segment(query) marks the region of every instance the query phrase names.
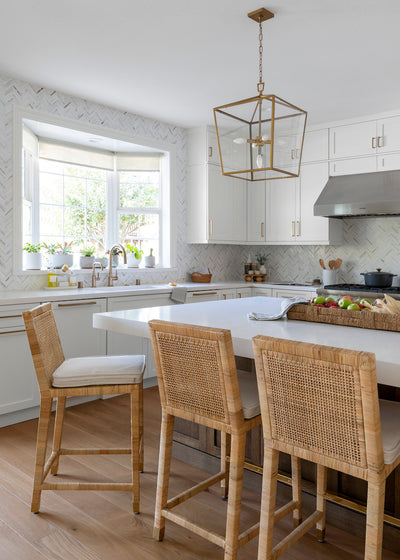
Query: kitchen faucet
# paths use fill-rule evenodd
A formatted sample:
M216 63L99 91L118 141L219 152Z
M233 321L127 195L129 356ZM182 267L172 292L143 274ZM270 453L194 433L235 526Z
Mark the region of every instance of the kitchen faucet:
M116 268L115 275L116 276L113 276L112 271L112 261L113 253L114 249L118 249L122 250L125 265L127 262L127 257L125 248L121 244L117 243L119 244L114 244L111 248L109 254L109 269L108 282L108 286L113 286L113 280L117 280L118 278L117 270Z
M101 267L102 272L103 270L103 264L100 262L97 261L93 263L92 268L92 287L95 288L96 286L96 265L102 266ZM100 280L100 276L98 271L97 275L97 279Z

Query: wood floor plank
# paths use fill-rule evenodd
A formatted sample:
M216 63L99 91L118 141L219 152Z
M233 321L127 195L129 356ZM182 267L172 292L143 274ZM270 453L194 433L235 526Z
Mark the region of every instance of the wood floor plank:
M43 492L41 512L37 515L31 514L29 506L31 496L37 421L33 420L0 429L0 560L125 560L129 558L139 560L222 560L222 549L167 521L164 542L157 542L152 537L152 531L157 471L160 412L157 388L145 390L145 471L141 476L141 515L132 515L132 497L126 492ZM125 396L91 402L67 409L63 442L65 446L126 446L129 439L129 401ZM308 534L284 555L286 560L363 560L363 540L328 525L326 544L317 543L313 534ZM67 476L121 481L129 479L129 456L111 456L89 457L61 457L59 480ZM216 530L223 531L227 503L220 499L218 486L179 507L194 520ZM173 459L170 492L175 494L197 483L209 474ZM260 496L246 489L243 493L243 501L241 525L245 528L258 519ZM238 560L257 559L257 538L239 550ZM291 526L291 519L286 519L277 524L275 539L280 539ZM384 551L383 560L400 560L399 555Z

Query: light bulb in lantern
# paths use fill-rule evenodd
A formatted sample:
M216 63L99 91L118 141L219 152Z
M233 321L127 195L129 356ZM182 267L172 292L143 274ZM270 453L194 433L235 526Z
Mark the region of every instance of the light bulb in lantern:
M263 166L263 161L262 154L260 153L258 153L256 160L256 164L259 169L261 169Z

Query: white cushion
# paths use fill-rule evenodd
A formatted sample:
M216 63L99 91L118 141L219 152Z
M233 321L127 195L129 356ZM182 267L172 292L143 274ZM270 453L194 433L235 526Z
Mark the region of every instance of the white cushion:
M125 355L123 356L104 356L84 357L67 359L54 371L52 383L53 387L74 387L94 385L134 384L142 382L145 365L145 355Z
M260 414L260 408L257 384L256 376L250 372L238 370L238 375L239 385L242 403L243 413L245 419L250 419Z
M380 399L379 403L380 405L381 428L382 432L382 438L385 464L390 464L394 462L400 454L400 402L389 401Z

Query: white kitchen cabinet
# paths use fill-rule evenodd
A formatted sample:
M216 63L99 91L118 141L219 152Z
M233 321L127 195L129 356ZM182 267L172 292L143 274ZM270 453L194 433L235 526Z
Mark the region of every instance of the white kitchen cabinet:
M302 163L307 163L320 161L324 161L328 160L329 152L328 146L329 144L329 133L328 129L321 129L323 130L318 130L306 132L304 140L303 152L302 157Z
M379 154L396 151L400 151L400 116L388 117L390 118L379 119L377 122L377 133L376 142L377 153Z
M393 154L378 155L377 160L377 170L380 171L400 170L400 153L391 153Z
M196 165L208 163L220 164L216 132L214 127L197 127L199 128L189 129L188 134L188 165Z
M40 394L23 319L22 312L36 306L36 304L17 304L0 306L0 353L2 365L0 369L1 373L0 415L14 412L36 406L40 401ZM11 423L0 418L0 426Z
M113 355L136 354L142 354L146 356L146 367L144 379L152 378L156 377L156 372L153 354L150 340L144 338L107 331L107 355ZM117 311L131 309L135 309L173 305L175 304L170 298L170 294L159 294L155 295L131 296L108 298L108 311Z
M223 289L218 291L218 299L222 300L235 299L238 297L237 294L237 290L235 289Z
M220 167L213 164L193 165L188 168L187 205L187 237L188 243L231 243L244 242L246 235L246 182L222 175Z
M312 299L317 295L315 291L310 290L310 291L297 290L293 289L272 289L272 297L283 298L301 297L305 299Z
M268 198L267 209L268 215L267 242L273 244L330 244L334 245L342 243L342 225L340 221L328 218L314 216L313 212L314 204L327 182L328 178L328 162L302 165L301 173L299 178L287 179L276 181L269 181L267 188Z
M330 158L332 159L361 156L375 154L377 145L377 125L375 120L362 122L353 124L337 126L330 129L330 139L329 143L330 149Z
M236 297L238 298L242 298L253 297L253 290L250 286L250 288L240 288L236 289Z
M249 183L247 186L247 241L254 242L264 242L266 238L266 185L265 181L258 181L253 183Z
M271 297L272 295L272 290L271 288L267 288L257 287L256 289L255 285L252 290L253 294L252 293L253 297L261 296L264 297Z
M52 306L65 358L102 355L106 355L106 333L102 330L93 328L93 313L98 313L107 311L107 303L106 299L101 298L99 299L73 300L54 302Z
M331 176L348 175L364 173L375 172L377 169L377 156L370 156L368 157L364 157L348 159L338 160L330 162L329 167L329 175Z
M216 301L221 298L219 298L219 291L216 289L204 289L204 290L192 292L188 292L186 296L186 303L195 303L207 301Z

